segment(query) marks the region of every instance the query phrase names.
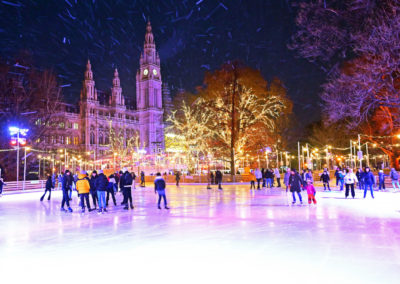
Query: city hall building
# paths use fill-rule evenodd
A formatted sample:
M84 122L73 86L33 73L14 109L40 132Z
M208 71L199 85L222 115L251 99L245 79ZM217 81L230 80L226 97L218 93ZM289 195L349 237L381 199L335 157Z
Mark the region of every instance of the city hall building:
M168 87L162 84L159 55L156 48L150 22L147 22L144 49L140 57L140 67L136 75L136 109L126 106L117 69L115 69L112 82L111 93L106 97L103 92L96 89L91 62L87 62L79 103L77 106L61 103L61 111L57 112L53 120L55 127L45 135L40 144L47 149L67 149L94 153L99 158L104 155L108 155L110 147L110 126L122 134L126 140L134 136L139 136L140 145L148 154L162 152L165 147L164 136L164 123L166 116L172 105Z

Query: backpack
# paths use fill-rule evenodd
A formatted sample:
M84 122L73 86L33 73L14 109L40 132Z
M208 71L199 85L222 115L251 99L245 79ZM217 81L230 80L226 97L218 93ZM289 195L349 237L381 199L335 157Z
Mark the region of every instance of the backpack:
M398 172L397 171L393 171L392 173L392 177L394 180L398 180L399 178Z

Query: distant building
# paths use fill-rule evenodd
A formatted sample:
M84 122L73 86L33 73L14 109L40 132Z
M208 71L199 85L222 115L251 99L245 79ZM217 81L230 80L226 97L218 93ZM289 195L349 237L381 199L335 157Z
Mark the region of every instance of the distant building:
M52 121L52 130L47 132L40 146L47 149L57 149L64 148L79 151L93 152L98 157L108 154L110 139L110 127L123 130L123 135L127 139L138 134L141 146L145 148L148 154L162 151L165 147L164 134L164 122L167 113L171 111L172 104L169 90L167 85L162 86L162 80L160 68L160 59L155 44L150 22L147 22L144 49L140 57L140 67L136 75L136 111L126 106L120 82L118 70L115 69L110 92L102 92L96 89L91 62L87 62L80 98L79 106L72 105L63 103L59 112L57 112Z

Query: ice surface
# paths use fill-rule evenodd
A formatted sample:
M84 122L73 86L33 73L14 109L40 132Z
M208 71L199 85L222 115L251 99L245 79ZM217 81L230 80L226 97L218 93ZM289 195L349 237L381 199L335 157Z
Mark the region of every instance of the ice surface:
M120 205L115 208L111 205L107 214L93 212L80 215L75 191L72 200L74 214L60 212L61 191L53 192L52 201L39 201L41 193L8 194L0 198L0 278L2 283L19 283L36 280L33 283L113 283L122 281L129 283L286 283L295 281L299 283L400 283L400 193L386 192L377 192L374 200L369 196L364 200L359 190L355 199L344 199L344 192L317 192L317 205L289 206L290 196L279 190L248 191L248 185L225 185L223 192L208 190L203 186L167 186L167 196L171 210L158 210L156 206L156 196L152 187L134 190L134 210L124 211ZM122 198L119 193L117 199L120 204Z

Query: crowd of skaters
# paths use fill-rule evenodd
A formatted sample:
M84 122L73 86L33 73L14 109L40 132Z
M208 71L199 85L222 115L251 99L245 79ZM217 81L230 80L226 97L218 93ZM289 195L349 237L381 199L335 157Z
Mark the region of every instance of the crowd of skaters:
M58 186L62 191L61 212L73 212L70 202L72 201L72 191L76 189L79 199L79 205L83 214L87 208L89 212L96 210L100 213L107 213L107 208L111 197L114 206L117 206L116 195L118 191L122 193L123 197L122 205L124 210L134 209L132 195L132 189L135 189L135 184L136 176L134 172L130 173L125 167L122 171L106 176L103 170L93 170L89 176L87 172L82 170L79 174L74 175L68 170L58 176ZM161 201L164 200L164 209L169 209L165 193L166 183L160 173L157 173L154 183L154 191L159 195L158 208L161 209ZM48 192L48 201L51 197L51 190L55 188L55 175L48 175L46 180L45 191L39 201L43 201ZM145 175L143 170L140 175L140 186L145 187ZM90 196L92 200L90 203Z
M377 178L373 173L369 167L357 169L356 173L350 168L345 168L337 167L334 176L336 180L336 186L339 191L345 190L345 198L348 198L350 194L355 199L355 189L357 185L360 190L364 190L364 199L369 191L373 199L374 197L373 189L382 190L386 190L385 178L390 177L393 189L400 189L399 180L399 174L393 167L390 171L390 174L384 174L384 170L379 170ZM314 185L314 178L311 169L305 169L300 173L293 169L287 168L284 177L283 182L286 188L286 192L290 191L292 194L292 204L297 203L296 194L301 205L302 203L301 191L307 191L309 205L312 203L316 204L315 196L316 192ZM281 177L279 169L257 169L250 171L250 190L256 189L255 184L257 181L257 190L264 188L270 188L274 186L274 177L277 181L277 187L281 187L280 180ZM324 191L331 191L329 170L325 168L319 177L324 187Z

